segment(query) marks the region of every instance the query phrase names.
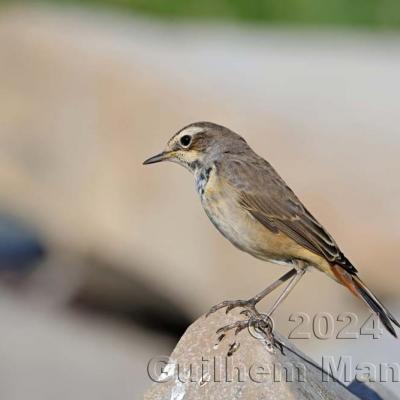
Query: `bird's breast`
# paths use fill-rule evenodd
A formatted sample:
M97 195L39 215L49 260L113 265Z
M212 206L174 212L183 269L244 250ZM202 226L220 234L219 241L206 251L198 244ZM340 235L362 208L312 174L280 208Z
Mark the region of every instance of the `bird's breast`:
M241 205L238 198L238 194L218 173L215 166L208 171L204 171L203 175L198 174L196 178L196 186L204 209L209 218L217 229L233 244L240 249L251 254L256 257L266 260L277 260L281 257L275 252L279 247L280 235L270 231L263 226L250 215Z

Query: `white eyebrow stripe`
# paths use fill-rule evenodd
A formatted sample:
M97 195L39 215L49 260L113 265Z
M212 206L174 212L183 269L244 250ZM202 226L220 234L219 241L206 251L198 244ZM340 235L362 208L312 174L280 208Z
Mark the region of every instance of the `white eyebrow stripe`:
M180 137L184 135L193 135L204 131L204 128L196 126L193 126L186 128L179 133L179 135Z

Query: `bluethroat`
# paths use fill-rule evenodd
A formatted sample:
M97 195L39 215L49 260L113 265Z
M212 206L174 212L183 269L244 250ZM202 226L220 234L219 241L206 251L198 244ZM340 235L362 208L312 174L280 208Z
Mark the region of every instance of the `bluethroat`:
M210 312L226 307L227 312L236 307L243 307L249 317L260 315L255 307L258 302L284 282L289 281L286 287L266 315L271 316L279 304L283 301L309 268L314 267L349 289L354 295L363 300L372 311L376 313L388 331L396 338L396 333L393 324L400 328L399 322L395 318L359 278L357 270L342 252L330 234L305 207L294 193L268 162L254 152L242 137L225 127L209 122L199 122L188 125L175 134L168 142L164 151L146 160L143 164L150 164L168 160L180 164L193 173L197 191L206 214L219 232L235 246L259 259L292 267L288 272L257 295L248 300L225 301L212 307ZM221 329L221 333L234 328L237 332L244 328L248 321L238 321Z

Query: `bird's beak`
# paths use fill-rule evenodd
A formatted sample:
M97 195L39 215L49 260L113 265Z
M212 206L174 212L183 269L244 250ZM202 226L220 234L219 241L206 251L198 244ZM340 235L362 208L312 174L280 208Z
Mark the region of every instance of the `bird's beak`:
M170 153L168 152L162 152L158 154L147 159L143 162L143 165L151 164L156 163L163 161L164 161L170 158Z

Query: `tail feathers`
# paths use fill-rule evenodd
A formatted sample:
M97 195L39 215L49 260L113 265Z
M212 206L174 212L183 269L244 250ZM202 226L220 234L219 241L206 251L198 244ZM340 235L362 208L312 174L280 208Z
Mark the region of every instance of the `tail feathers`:
M371 299L370 301L375 304L381 309L390 320L392 322L398 327L400 327L400 324L390 312L376 297L361 280L359 277L355 276L353 278L357 287L359 287L360 292L364 293L363 298L366 299L366 298Z
M358 276L349 273L345 271L339 266L335 265L332 269L339 282L345 286L355 295L363 300L372 311L376 313L384 326L393 336L397 338L397 335L393 326L394 323L398 327L400 327L400 323L395 318L367 287Z

